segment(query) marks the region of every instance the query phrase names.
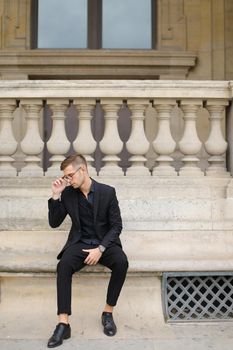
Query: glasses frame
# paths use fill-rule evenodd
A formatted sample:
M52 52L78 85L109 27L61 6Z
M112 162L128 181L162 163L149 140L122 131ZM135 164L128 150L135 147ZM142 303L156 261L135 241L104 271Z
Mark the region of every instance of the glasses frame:
M81 165L76 171L72 173L67 175L63 175L62 178L64 180L67 182L70 182L75 174L81 169Z

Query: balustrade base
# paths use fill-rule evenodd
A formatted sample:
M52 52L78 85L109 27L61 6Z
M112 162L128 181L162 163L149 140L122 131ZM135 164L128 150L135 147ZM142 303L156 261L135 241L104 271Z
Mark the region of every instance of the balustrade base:
M43 169L36 164L33 166L27 166L27 165L24 167L22 169L18 174L19 177L40 177L44 175L44 173Z
M209 171L207 170L205 175L208 177L219 178L229 178L231 176L229 172L225 171Z
M117 166L115 166L107 165L100 169L98 176L99 174L99 177L118 176L124 176L124 172L123 172L122 168L121 168Z
M176 177L178 175L175 169L171 166L158 166L153 169L152 174L154 176L162 176L166 177L164 176L168 176L171 177L169 176Z
M200 168L196 167L193 167L185 166L181 168L180 167L179 173L178 171L179 176L204 176L205 174Z
M55 177L59 177L63 175L60 169L60 165L59 167L55 167L47 168L49 169L45 172L44 176L45 174L45 177L50 177L54 178Z
M17 171L16 169L12 167L8 168L1 167L0 170L0 177L2 178L6 177L4 178L8 178L10 177L15 178L17 175Z
M0 177L15 177L17 175L17 171L15 167L12 165L15 160L10 156L0 156Z
M230 177L230 173L227 170L223 164L210 164L206 171L206 176L217 177Z
M150 171L147 167L143 166L135 166L133 165L127 169L126 172L126 176L131 176L129 177L135 176L133 177L138 176L149 176L147 177L151 176L151 172Z

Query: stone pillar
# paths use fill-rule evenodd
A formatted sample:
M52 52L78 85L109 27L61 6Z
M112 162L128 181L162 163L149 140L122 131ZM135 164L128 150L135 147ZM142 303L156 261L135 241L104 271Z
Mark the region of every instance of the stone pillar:
M22 168L21 173L20 171L19 176L27 176L34 177L43 175L43 171L42 167L38 164L41 160L38 155L42 152L44 147L44 143L41 138L39 131L39 121L40 117L39 113L42 107L42 101L35 99L24 99L20 101L23 108L27 112L26 119L27 123L26 130L26 134L24 138L20 143L22 151L26 154L25 163L26 161L26 166Z
M221 101L217 100L208 100L205 105L205 106L209 113L210 127L210 131L208 139L205 143L205 150L212 156L208 159L209 167L206 172L206 175L211 176L225 176L230 175L226 172L225 159L224 153L227 151L227 143L224 138L222 133L221 124L222 120L224 116L225 106L228 105L228 101L224 100Z
M117 164L120 159L117 155L122 151L123 147L123 143L119 135L117 123L118 116L117 113L121 105L122 101L115 99L102 99L101 103L105 112L105 126L104 135L99 145L102 152L107 155L103 159L105 163L104 167L100 169L100 175L123 175L123 171Z
M175 151L176 143L173 138L171 134L170 126L170 122L171 112L175 105L176 105L176 101L169 99L158 99L154 100L155 108L158 113L158 132L156 137L153 143L154 150L159 155L156 160L158 162L158 166L153 169L153 175L176 175L175 169L171 165L173 158L169 155Z
M202 106L202 100L197 100L190 99L186 100L181 100L180 106L184 114L183 118L184 120L184 131L182 139L179 142L179 147L181 152L185 155L182 159L184 163L184 167L180 168L179 175L193 174L194 176L203 174L197 164L200 159L195 155L201 150L202 144L198 137L197 132L196 126L197 114L198 109Z
M49 99L47 102L53 112L52 118L53 120L53 124L52 133L50 138L47 143L47 147L49 152L53 155L50 159L52 163L45 174L47 176L59 176L60 172L60 164L65 159L64 155L68 152L70 147L70 143L66 135L65 128L65 111L68 107L69 101L64 99Z
M132 128L129 140L126 143L126 149L133 155L129 159L132 163L131 167L128 168L126 174L128 177L129 175L136 176L145 176L151 175L148 168L145 166L146 158L144 155L148 152L149 148L149 143L146 137L144 128L145 110L148 105L148 100L136 99L132 99L127 102L130 109L132 113L131 117L132 123Z
M11 99L2 99L0 102L0 177L9 177L17 175L17 171L11 164L15 161L11 156L16 152L18 145L13 133L12 129L13 113L16 108L16 104L15 100Z
M91 127L91 122L92 118L91 111L95 104L95 100L91 99L75 99L73 103L76 107L79 113L79 127L77 136L73 143L73 147L76 152L83 155L87 159L89 173L91 176L96 175L96 170L91 164L94 160L92 156L91 156L94 152L96 148L96 142L92 134Z

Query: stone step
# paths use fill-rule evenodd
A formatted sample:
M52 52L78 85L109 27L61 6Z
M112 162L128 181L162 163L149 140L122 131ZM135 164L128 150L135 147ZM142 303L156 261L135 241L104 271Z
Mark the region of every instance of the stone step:
M2 336L1 331L5 326L4 337L20 339L22 338L31 339L47 337L54 327L57 321L56 310L56 281L55 276L35 277L22 276L20 277L1 277L1 300L0 339ZM147 277L131 276L127 278L116 308L115 315L115 320L118 325L119 338L133 337L140 331L140 337L148 337L158 325L156 324L164 325L163 315L161 301L161 279L153 276ZM78 273L73 277L72 292L72 310L71 323L75 334L76 332L80 339L91 339L106 338L102 333L102 327L100 322L100 318L106 297L106 290L110 276L82 275Z
M164 271L227 271L233 269L233 231L226 230L194 231L130 231L124 230L121 236L124 249L128 256L130 265L129 272L143 273L152 272L160 273ZM0 274L5 273L43 273L54 272L56 267L57 261L56 256L65 243L67 236L67 232L56 230L51 230L47 231L0 231L0 239L1 243L0 252ZM89 267L84 271L99 272L104 272L107 270L99 267Z

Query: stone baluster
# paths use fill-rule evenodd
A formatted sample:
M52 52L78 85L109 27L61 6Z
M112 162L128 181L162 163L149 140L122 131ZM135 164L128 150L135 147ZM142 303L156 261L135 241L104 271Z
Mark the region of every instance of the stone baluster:
M220 101L214 100L208 100L205 105L205 106L209 113L210 129L209 137L205 143L205 150L212 156L208 159L209 167L206 172L206 176L227 176L229 175L226 170L224 153L226 152L227 148L227 143L224 138L222 133L221 124L222 120L224 116L225 106L228 105L228 101L224 100Z
M132 164L127 170L127 176L131 175L134 176L140 176L151 175L148 168L144 165L147 159L144 155L148 152L149 148L149 143L146 137L144 128L145 110L148 105L148 100L136 99L132 99L127 101L127 103L131 111L132 128L131 133L129 139L126 143L126 149L133 155L129 159Z
M70 143L66 135L65 128L65 111L67 108L69 101L64 99L49 99L47 102L53 112L52 118L53 122L52 134L50 138L47 143L48 150L53 156L49 159L52 163L45 174L47 176L59 176L60 172L60 164L65 159L64 155L68 152L70 147Z
M187 100L181 100L180 106L184 114L183 118L184 120L184 131L182 139L179 142L179 147L180 151L184 154L182 161L184 162L184 166L179 170L179 175L184 175L188 174L192 175L205 175L197 165L199 159L196 154L201 150L202 144L197 134L196 123L197 117L197 113L198 109L202 106L202 100L197 100L189 99Z
M26 133L23 139L20 144L22 150L26 156L25 160L26 166L22 168L21 172L19 172L19 176L27 176L34 177L43 175L43 171L42 167L38 164L41 160L38 155L42 152L44 147L44 143L41 138L39 131L39 124L38 124L40 117L39 113L42 107L42 101L35 99L23 99L20 103L23 108L27 114L25 118L27 123L26 128Z
M9 177L17 175L17 171L11 164L15 161L11 156L16 152L18 144L14 136L12 128L13 113L16 108L16 104L15 100L9 99L2 99L0 102L0 177Z
M175 100L165 99L158 99L154 101L155 107L158 113L158 132L156 137L153 143L154 150L159 155L156 160L158 162L158 166L153 169L153 174L160 175L175 175L175 169L170 165L173 159L170 155L175 151L176 143L173 138L171 134L170 125L170 119L172 110L176 104Z
M96 175L96 170L91 164L94 160L91 154L93 154L96 148L97 144L92 134L91 127L91 122L92 118L91 111L95 104L95 100L91 99L78 99L73 101L73 103L76 107L79 113L78 120L79 118L79 127L77 136L73 143L73 147L76 152L83 155L86 159L88 166L89 173L91 176Z
M101 103L105 112L105 126L104 135L99 145L102 152L106 155L102 160L105 161L105 165L100 170L99 175L123 175L123 171L117 164L120 159L117 155L122 151L123 147L123 143L119 135L117 123L118 116L117 113L121 105L122 101L113 99L102 99Z

